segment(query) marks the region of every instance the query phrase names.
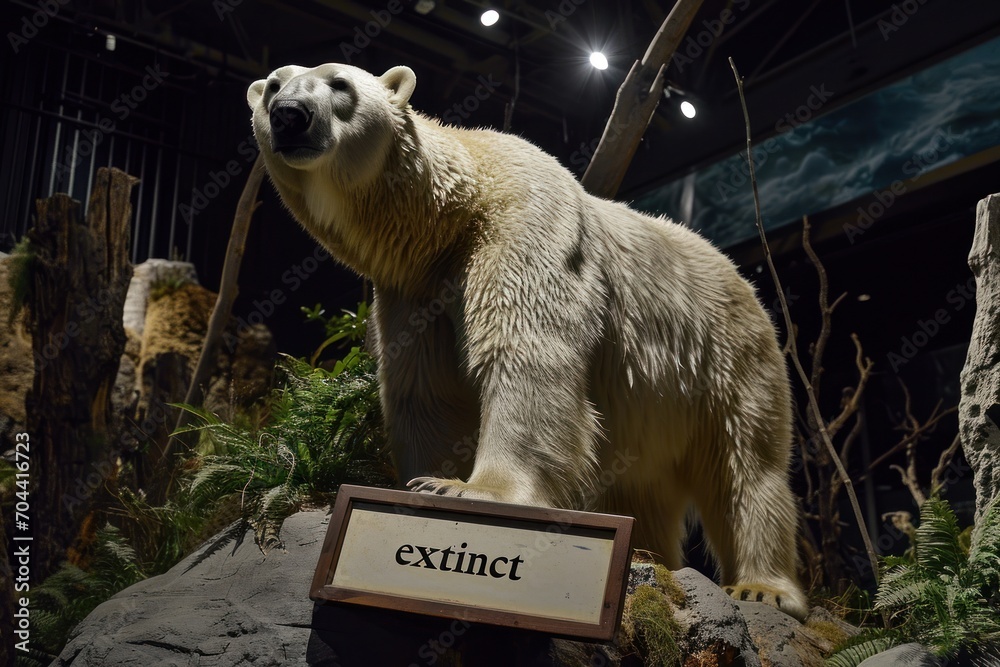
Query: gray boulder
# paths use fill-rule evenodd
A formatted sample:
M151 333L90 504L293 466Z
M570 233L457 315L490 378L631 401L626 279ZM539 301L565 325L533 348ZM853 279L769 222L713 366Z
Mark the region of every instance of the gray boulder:
M604 645L553 639L539 634L356 606L311 603L308 593L330 519L325 509L297 513L286 520L280 534L285 546L262 555L249 530L232 529L216 537L166 573L131 586L98 607L75 630L72 638L53 665L57 667L83 667L173 665L179 666L310 665L347 667L393 665L554 667L598 664L616 666L636 650L626 642ZM663 591L668 611L681 629L675 639L686 667L820 665L820 652L832 648L831 632L844 636L844 630L816 611L804 625L762 604L735 602L708 578L689 568L673 573L673 583L663 586L650 565L634 564L629 589L632 593L642 584Z
M942 663L924 647L916 643L907 643L890 649L869 658L860 663L859 667L937 667Z

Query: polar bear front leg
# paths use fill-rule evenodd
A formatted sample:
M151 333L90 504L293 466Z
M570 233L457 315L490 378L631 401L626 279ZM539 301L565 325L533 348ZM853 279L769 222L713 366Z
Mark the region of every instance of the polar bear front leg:
M377 290L369 325L367 342L378 362L380 395L390 448L399 481L404 483L418 475L433 475L451 477L470 474L478 428L478 406L474 389L461 370L456 351L456 338L452 321L437 308L430 308L427 300L404 298L387 290Z
M467 481L429 477L418 477L410 482L411 490L461 497L536 506L578 508L582 506L594 468L593 451L597 428L594 413L585 399L583 383L559 376L567 370L526 363L524 359L507 359L489 372L489 380L484 383L481 413L481 432L472 473Z
M587 398L590 357L601 331L599 286L578 276L536 274L516 259L507 258L498 271L483 271L469 277L464 303L465 345L470 375L477 380L481 432L472 473L467 482L423 476L409 482L412 490L519 504L581 509L588 502L595 475L599 429L595 410Z

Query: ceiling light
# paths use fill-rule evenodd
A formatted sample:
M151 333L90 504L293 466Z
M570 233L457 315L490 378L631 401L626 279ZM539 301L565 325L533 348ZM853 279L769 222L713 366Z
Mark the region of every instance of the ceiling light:
M685 100L680 103L680 109L683 115L689 119L693 119L696 115L697 111L694 105L689 101Z
M599 52L593 52L590 56L590 62L596 69L603 70L607 69L609 65L608 61L606 57L603 53Z
M489 9L484 12L481 16L481 21L484 26L491 26L497 23L500 17L499 13L493 9Z
M434 9L436 5L435 0L418 0L414 6L414 9L418 14L425 15L429 13Z

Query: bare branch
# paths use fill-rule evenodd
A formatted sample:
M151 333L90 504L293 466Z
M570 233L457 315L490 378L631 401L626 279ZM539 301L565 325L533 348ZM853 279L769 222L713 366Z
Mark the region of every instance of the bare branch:
M840 415L831 421L827 428L832 438L837 434L846 422L860 407L860 401L869 380L873 363L870 359L864 356L860 341L856 334L852 333L851 337L856 349L855 363L859 373L858 385L853 391L850 399L844 403Z
M947 470L958 451L961 444L960 434L956 434L950 446L943 451L939 458L938 463L932 471L930 481L930 490L932 495L939 493L943 487L941 480L942 475Z
M919 508L922 504L927 500L911 467L904 468L895 464L888 466L899 473L902 483L907 487Z
M877 458L869 465L869 471L873 470L887 459L906 447L913 441L922 438L933 431L939 421L950 414L957 411L958 406L953 406L937 415L902 438L899 442ZM859 481L864 480L870 472L862 476Z
M791 359L806 389L811 413L819 432L840 476L842 483L848 494L876 581L880 578L878 560L852 482L837 453L827 431L810 379L799 359L794 339L790 339ZM747 155L755 209L755 221L762 244L766 261L780 299L788 331L792 331L791 318L781 283L774 264L764 230L760 208L758 187L756 179L752 152L751 127L743 89L743 82L731 56L729 62L734 73L744 117L747 137Z

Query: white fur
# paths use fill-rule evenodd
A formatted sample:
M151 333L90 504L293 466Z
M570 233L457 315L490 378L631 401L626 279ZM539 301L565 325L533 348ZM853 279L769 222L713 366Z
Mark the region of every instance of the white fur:
M340 260L373 280L376 290L368 343L379 360L382 401L400 478L419 490L535 505L601 509L631 514L637 518L636 544L660 554L669 567L679 567L684 517L690 503L698 508L725 584L734 596L767 601L802 619L807 603L795 580L797 512L786 478L791 436L791 400L784 361L771 322L732 263L701 237L681 226L589 195L557 161L522 139L492 131L448 128L408 108L415 77L407 68L394 68L380 78L350 66L330 64L316 68L284 67L249 88L255 130L272 179L295 217ZM315 158L289 160L271 150L268 106L276 95L297 96L316 109L323 136L332 137ZM335 78L348 81L353 94L349 110L326 83ZM474 459L463 445L478 433Z

